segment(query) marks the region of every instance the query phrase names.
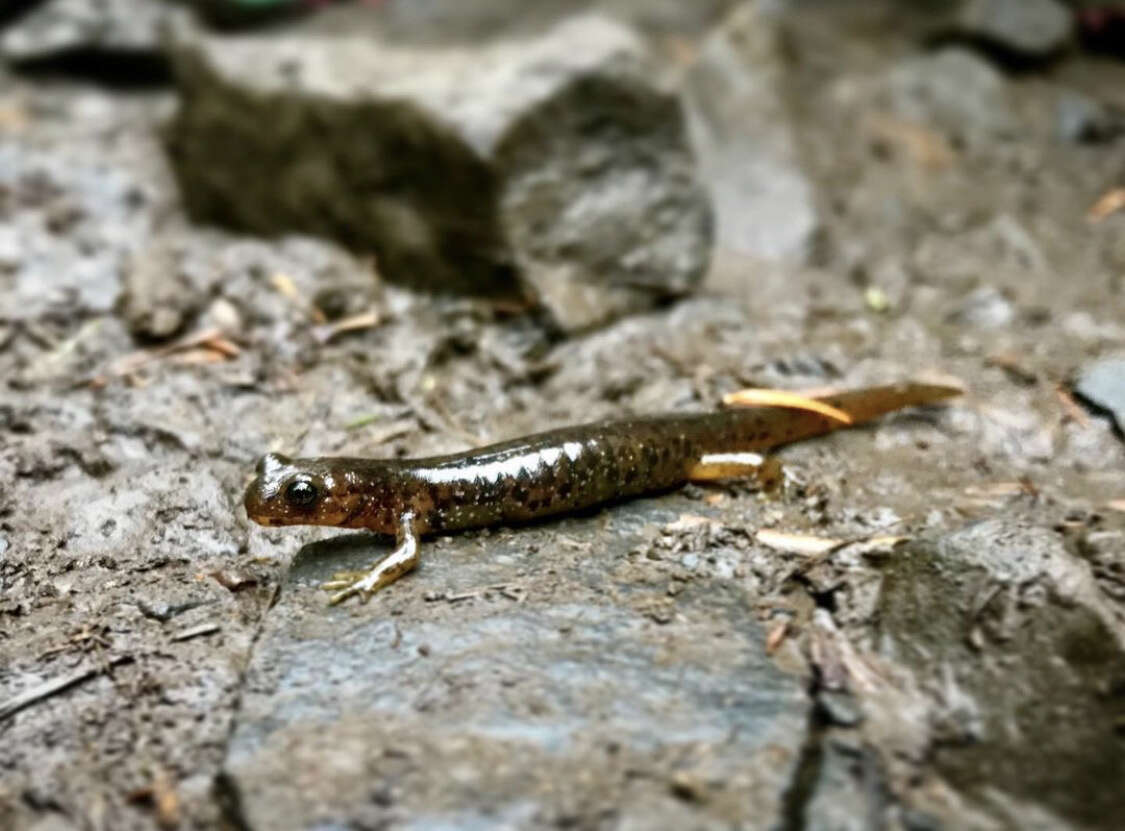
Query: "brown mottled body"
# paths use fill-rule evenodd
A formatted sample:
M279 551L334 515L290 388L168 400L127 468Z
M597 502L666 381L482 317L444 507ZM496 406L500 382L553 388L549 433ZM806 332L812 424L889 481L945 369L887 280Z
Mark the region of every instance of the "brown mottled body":
M574 511L620 499L671 489L688 482L707 455L759 451L840 428L840 422L809 410L757 407L696 414L673 414L597 422L555 430L455 454L409 460L374 460L351 458L290 459L272 454L263 458L245 499L248 516L264 525L313 524L365 529L401 535L404 516L409 516L414 534L456 530L530 520ZM951 388L912 383L854 391L819 399L848 413L854 424L903 407L934 402L959 392Z

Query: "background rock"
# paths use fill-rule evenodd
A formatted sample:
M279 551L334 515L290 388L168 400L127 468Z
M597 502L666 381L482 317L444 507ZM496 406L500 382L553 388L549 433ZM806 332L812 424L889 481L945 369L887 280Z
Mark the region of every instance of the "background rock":
M383 615L358 617L345 608L325 615L314 584L326 578L325 554L360 565L380 550L359 534L311 545L297 556L277 619L297 623L266 627L249 673L243 720L233 739L223 774L249 827L312 826L363 816L373 822L411 819L422 826L472 818L490 825L589 824L610 821L628 827L663 827L686 822L700 828L725 828L734 817L743 828L774 828L784 808L782 793L796 771L809 703L798 678L780 671L764 653L764 632L746 619L742 591L686 586L669 618L661 615L650 591L587 566L583 546L594 541L598 520L582 519L490 537L486 548L464 536L451 541L428 559L416 591L383 595ZM663 507L641 501L614 516L614 543L597 558L623 568L646 522L669 516ZM309 772L337 767L338 774L310 800L307 791L284 784L292 763ZM545 570L536 551L554 544L560 532L573 542L570 556L554 557ZM458 768L457 785L431 771ZM409 622L420 611L434 618L422 627ZM524 606L523 595L537 596L535 612ZM728 619L720 631L703 621Z
M1120 432L1125 433L1125 356L1115 356L1092 362L1081 369L1074 385L1075 392L1085 400L1098 409L1111 414Z
M374 251L386 279L423 288L512 297L531 286L564 328L579 329L690 290L704 273L710 250L710 210L698 187L676 97L654 85L639 41L627 30L603 19L586 18L566 23L540 39L501 43L486 50L398 48L365 40L305 36L265 40L206 39L180 46L178 78L185 97L167 137L185 200L195 217L269 234L298 229L341 240L357 250Z
M978 142L1012 137L1020 127L1004 77L986 61L968 50L950 46L933 53L908 59L892 71L887 83L888 104L891 111L905 118L934 126L961 140Z
M174 19L181 19L183 10L173 2L152 2L148 0L45 0L32 8L12 25L0 34L0 59L15 63L44 62L68 53L93 52L158 56L161 51L161 39Z
M743 3L705 40L684 82L692 113L692 135L701 157L701 173L710 191L716 214L716 243L723 250L760 259L802 262L808 257L819 221L812 185L800 167L797 144L784 92L788 69L784 52L781 22L757 3Z
M1088 564L1066 549L1057 532L1012 516L972 524L896 560L886 572L879 604L879 641L884 655L911 667L936 700L937 766L957 788L966 790L984 805L1010 806L1029 819L1027 800L1057 817L1092 825L1122 809L1123 794L1093 784L1103 775L1111 779L1125 776L1125 754L1121 753L1121 738L1113 727L1125 702L1124 645L1120 613L1099 589ZM1039 751L1023 755L1014 749L1031 740ZM1062 690L1065 704L1043 705Z
M1066 141L1092 143L1108 140L1119 134L1125 126L1119 114L1114 113L1101 103L1074 90L1067 90L1060 95L1057 106L1057 122L1056 131L1059 137Z
M1072 12L1064 5L1054 0L967 0L957 15L957 28L966 35L979 40L986 46L999 50L1002 56L1017 56L1024 59L1042 59L1055 55L1068 43L1073 27Z

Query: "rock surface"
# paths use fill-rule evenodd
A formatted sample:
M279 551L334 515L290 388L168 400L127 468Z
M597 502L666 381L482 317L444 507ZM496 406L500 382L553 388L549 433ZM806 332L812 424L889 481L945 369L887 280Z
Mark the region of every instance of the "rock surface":
M85 52L124 53L158 55L161 50L161 42L166 30L182 11L173 3L148 0L47 0L36 6L0 34L0 59L15 63L51 60L66 53Z
M1062 140L1083 143L1094 143L1108 140L1121 133L1125 125L1119 114L1113 112L1101 103L1075 90L1066 90L1059 96L1056 115L1056 133Z
M1018 129L1018 121L1004 77L985 60L968 50L958 47L946 47L933 54L909 58L894 69L887 80L887 109L902 117L932 125L963 141L978 142L1012 137Z
M195 217L272 235L290 229L316 233L375 254L386 279L427 289L513 297L530 287L565 329L580 329L691 290L705 272L710 250L710 209L698 186L676 96L653 84L639 40L629 30L601 18L579 18L532 40L505 42L483 50L398 48L361 38L202 39L180 47L178 76L184 102L167 135L185 201Z
M1055 55L1067 44L1073 29L1072 12L1057 0L967 0L957 15L957 27L961 32L1007 53L1026 58L1041 59Z
M936 702L933 739L940 744L936 762L952 784L1026 827L1036 815L1093 824L1122 810L1124 795L1095 783L1125 778L1125 758L1115 726L1125 702L1125 640L1121 613L1101 591L1088 564L1069 550L1057 532L1016 516L986 520L950 533L897 559L886 572L878 608L880 649L885 656L913 668L919 685L933 691ZM1030 740L1038 750L1034 755L1016 750ZM1017 691L1007 681L1017 675L1027 684ZM1041 703L1061 693L1062 704L1052 707ZM1045 768L1043 758L1057 762Z
M785 100L784 80L787 76L781 23L758 3L743 3L704 41L684 83L692 113L692 132L701 160L701 171L716 209L716 244L725 251L754 258L802 263L809 255L818 223L815 193L798 160L797 141Z
M1125 435L1125 356L1116 356L1102 359L1091 363L1081 369L1074 385L1075 392L1085 400L1100 410L1111 414L1119 430Z
M249 670L243 716L230 746L224 774L248 827L321 827L360 818L371 823L409 821L420 828L473 822L516 827L560 823L582 826L607 822L625 826L725 828L734 816L743 828L775 828L783 811L783 795L799 761L809 704L798 677L780 671L765 653L763 630L745 619L747 597L739 590L686 587L670 620L655 613L647 588L590 566L584 553L597 536L599 520L584 519L479 541L459 536L428 561L412 591L388 593L379 600L384 614L358 616L348 608L325 614L314 585L328 576L324 557L361 566L381 550L359 535L313 544L297 555L275 620L287 623L266 626ZM613 516L613 545L597 554L600 562L621 568L657 506L638 502ZM307 771L336 770L329 788L319 784L315 799L287 779L293 764ZM570 554L552 557L550 599L539 551L555 546L561 535L571 543ZM455 785L433 771L457 769ZM420 612L433 618L423 626L412 623Z

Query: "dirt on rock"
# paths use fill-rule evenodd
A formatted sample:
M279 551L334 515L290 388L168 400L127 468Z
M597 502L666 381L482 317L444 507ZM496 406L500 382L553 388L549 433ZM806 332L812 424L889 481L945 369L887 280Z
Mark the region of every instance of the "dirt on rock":
M381 278L375 258L314 236L265 237L191 222L176 186L164 139L181 95L165 68L140 85L49 54L0 70L0 827L7 829L368 828L1114 828L1125 806L1125 447L1113 417L1125 336L1124 63L1065 44L1048 60L1014 66L974 38L942 39L951 11L920 3L548 3L535 13L519 3L429 4L394 1L343 5L280 23L278 31L363 32L445 50L458 29L468 50L497 32L539 32L593 6L637 29L687 113L700 177L717 215L710 269L697 291L580 331L564 331L547 315L493 299L422 293ZM384 538L320 528L260 528L246 519L241 495L262 453L404 457L442 453L592 418L711 407L737 387L850 387L936 373L961 380L963 397L783 449L784 483L772 490L741 481L684 490L527 527L492 529L424 540L420 568L364 603L329 607L318 583L389 550ZM740 230L740 218L777 229L777 235ZM454 26L430 7L455 8ZM27 12L48 20L49 0Z

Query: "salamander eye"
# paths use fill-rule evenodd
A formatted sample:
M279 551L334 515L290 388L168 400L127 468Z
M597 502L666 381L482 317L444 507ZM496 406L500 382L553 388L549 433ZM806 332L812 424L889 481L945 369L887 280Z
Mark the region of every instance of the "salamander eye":
M292 482L285 488L285 498L292 505L299 508L307 508L315 503L319 495L317 487L307 480L301 479Z

